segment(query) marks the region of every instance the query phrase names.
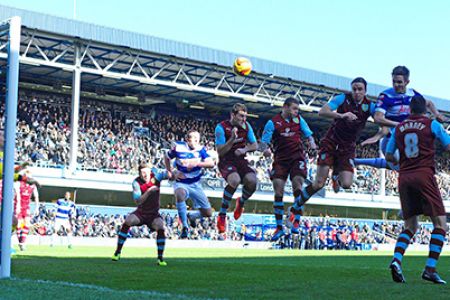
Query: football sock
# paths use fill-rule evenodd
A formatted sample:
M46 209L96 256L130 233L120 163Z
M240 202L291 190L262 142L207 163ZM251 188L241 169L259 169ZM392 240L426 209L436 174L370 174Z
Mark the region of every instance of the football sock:
M220 210L219 215L226 215L227 211L229 207L229 203L232 198L234 193L236 190L237 189L229 185L227 185L224 190L224 192L222 200L222 205Z
M118 242L117 247L115 253L115 255L120 254L123 246L128 236L128 232L130 228L131 227L124 223L121 228L118 234Z
M376 168L385 168L387 167L387 163L385 159L383 158L364 158L366 159L360 158L355 158L354 161L355 165L365 165L370 166Z
M399 236L396 243L394 253L394 260L398 262L401 265L404 254L406 250L410 243L410 241L414 235L412 232L407 229L406 228Z
M442 250L445 238L446 233L443 229L439 228L435 228L432 232L431 234L431 238L429 246L429 254L428 258L426 262L426 270L429 272L434 272L436 271L436 267L440 254Z
M166 240L164 229L157 231L157 241L156 239L157 247L158 259L162 261L163 259L163 254L165 246L165 238Z
M276 221L276 225L278 230L282 230L283 228L283 222L284 208L283 197L281 196L275 196L273 207L274 209L274 213Z
M189 228L188 224L187 215L187 209L186 202L184 201L180 202L177 202L176 205L178 211L179 217L184 228Z

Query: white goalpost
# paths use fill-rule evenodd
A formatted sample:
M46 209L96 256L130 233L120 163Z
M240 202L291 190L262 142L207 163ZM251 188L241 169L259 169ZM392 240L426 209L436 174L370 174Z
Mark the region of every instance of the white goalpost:
M21 29L21 21L20 17L14 17L0 23L0 32L6 33L7 39L6 44L0 46L7 48L6 88L5 129L4 127L5 138L4 149L0 149L4 151L3 162L3 183L1 211L0 228L0 249L1 253L0 270L0 278L9 278L11 275L11 238L12 224L13 204L14 158L17 114L18 94L19 68L19 60Z

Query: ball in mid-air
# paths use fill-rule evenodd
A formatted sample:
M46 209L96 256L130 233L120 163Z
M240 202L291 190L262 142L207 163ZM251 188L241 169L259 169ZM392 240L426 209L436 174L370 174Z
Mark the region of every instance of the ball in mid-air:
M244 57L239 57L234 60L233 68L234 72L238 75L244 76L248 76L251 73L252 69L252 65L249 59L248 59Z

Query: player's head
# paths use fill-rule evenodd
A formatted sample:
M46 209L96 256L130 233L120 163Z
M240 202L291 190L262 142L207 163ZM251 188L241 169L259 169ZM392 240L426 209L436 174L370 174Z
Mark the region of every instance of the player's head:
M247 108L244 104L238 103L237 103L233 105L231 112L231 121L232 125L238 125L242 126L245 124L247 116Z
M409 83L409 77L410 73L409 69L404 66L398 66L393 69L392 74L392 82L394 90L398 93L404 93L406 92L406 88Z
M410 105L411 114L419 115L423 114L427 112L426 100L425 99L422 95L414 95L411 100Z
M283 104L283 113L288 116L291 117L298 115L299 109L299 100L293 97L290 97L286 99Z
M194 130L189 130L187 134L186 135L186 139L187 143L190 148L194 148L198 146L200 141L200 134L198 131Z
M358 101L362 101L364 98L366 94L367 87L367 83L365 79L361 77L356 77L358 78L353 79L351 83L352 92L352 96L354 100Z
M145 182L149 182L150 178L151 168L149 164L145 162L141 162L138 169L139 171L139 175L141 179Z
M66 200L70 200L71 198L71 193L68 191L66 191L65 194L65 198Z

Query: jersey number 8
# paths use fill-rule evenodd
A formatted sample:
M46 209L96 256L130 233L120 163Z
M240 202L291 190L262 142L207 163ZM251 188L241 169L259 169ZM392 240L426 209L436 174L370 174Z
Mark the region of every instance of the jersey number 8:
M419 155L419 151L418 144L419 140L418 139L418 135L415 133L409 133L404 136L405 152L405 154L407 158L417 158Z

